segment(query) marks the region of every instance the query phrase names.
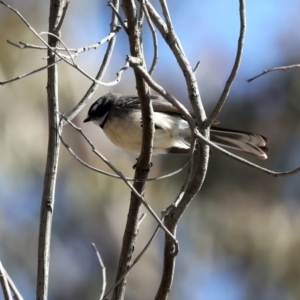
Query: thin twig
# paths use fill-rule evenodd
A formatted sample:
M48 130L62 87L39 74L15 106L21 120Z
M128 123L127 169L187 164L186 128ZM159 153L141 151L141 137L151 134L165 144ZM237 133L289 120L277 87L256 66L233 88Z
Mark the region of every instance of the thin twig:
M95 78L94 78L88 74L76 64L71 63L66 59L64 55L60 54L59 52L55 50L57 48L50 47L50 45L43 39L41 37L31 26L27 21L18 11L2 1L0 1L0 4L4 5L18 15L18 16L27 26L38 38L38 39L42 41L43 45L44 43L48 49L49 49L59 57L67 63L78 70L78 71L91 80L95 83L101 85L106 86L110 86L114 85L119 82L117 81L112 82L114 83L105 83L100 81ZM29 73L22 75L10 80L4 81L0 81L0 85L1 85L20 79L49 67L50 66L48 66L33 71ZM71 58L75 57L72 54ZM59 39L60 41L59 37L55 36Z
M151 19L159 30L162 36L164 36L168 34L168 28L166 24L160 16L152 5L149 1L150 0L142 0L144 1Z
M197 141L194 135L193 136L191 142L190 151L190 155L189 153L190 159L190 167L184 183L181 189L181 190L172 205L172 206L177 207L180 202L184 196L187 190L190 183L191 179L193 175L194 167L194 152L196 144L196 140Z
M95 49L106 42L110 42L115 39L115 38L117 34L122 28L121 26L117 25L116 24L113 18L111 25L111 30L109 34L105 37L99 41L93 44L78 49L77 52L83 52L91 49ZM110 48L108 44L108 49ZM106 52L108 51L107 49Z
M9 275L6 270L5 270L8 283L13 294L13 296L14 300L24 300L24 299L18 290L16 286L13 281Z
M34 74L41 71L49 68L55 66L53 65L57 65L60 61L63 61L61 60L59 61L57 61L53 63L42 67L29 72L18 76L14 78L4 81L0 81L0 85L8 84L8 83L19 80L26 77Z
M240 31L239 35L237 51L235 61L232 70L228 79L225 85L222 93L214 109L210 115L204 122L202 126L202 128L206 128L211 126L214 121L218 116L227 99L232 85L234 81L238 71L241 61L243 49L245 35L246 25L245 4L245 0L239 0L240 6L239 5L240 27Z
M34 74L41 71L49 68L57 64L62 61L62 59L58 59L56 62L50 65L47 65L45 66L29 72L18 76L14 78L4 81L0 81L0 85L2 85L15 81ZM125 64L116 74L116 79L110 82L106 82L108 83L101 82L101 85L106 86L113 86L119 83L121 79L123 73L128 69L129 65L127 64ZM99 85L99 81L96 81L95 84ZM71 56L74 57L74 55Z
M139 228L140 226L146 217L147 215L148 214L144 213L140 216L139 221L139 222L138 226L139 224Z
M73 65L76 66L77 66L76 61L75 63L74 57L73 57L68 49L68 48L64 42L58 35L48 32L42 32L41 31L40 36L43 35L49 35L54 37L59 40L61 44L62 44L69 55L69 57L71 60Z
M163 1L160 0L160 3L165 20L167 27L169 32L173 32L174 34L174 28L172 23L171 18L167 4L167 2L163 0Z
M49 49L45 46L41 46L29 44L19 41L19 44L13 42L9 40L7 40L7 43L18 48L22 50L25 49L45 50ZM57 51L66 51L66 49L65 48L57 47L55 48L53 48ZM67 49L71 52L76 52L79 50L75 49Z
M3 268L2 264L0 260L0 282L2 287L4 299L7 300L12 300L9 286L4 267Z
M147 8L145 4L145 0L139 0L141 4L142 8L145 13L148 24L152 35L154 51L152 63L150 68L148 72L151 76L154 71L158 61L158 41L156 31L149 14Z
M80 53L88 51L92 49L97 49L98 47L106 42L109 42L122 28L122 27L118 25L119 26L115 26L113 30L105 37L99 41L93 44L90 44L86 46L76 49L69 48L67 49L71 52L75 52L76 54L75 56L73 53L72 57L75 57ZM48 48L49 47L28 44L21 41L17 44L9 40L6 42L20 49L30 49L43 50L47 50ZM64 48L60 47L59 47L52 48L56 51L68 51Z
M167 43L176 59L184 75L187 85L189 96L196 118L198 124L202 124L202 122L206 119L206 115L201 100L196 78L192 68L189 62L184 53L184 51L177 36L174 31L167 6L164 0L160 0L160 1L164 15L167 20L166 23L163 21L155 9L149 1L150 0L145 0L145 3L150 16L153 22L156 26L160 32L166 43Z
M141 6L139 9L138 23L138 27L140 31L142 31L143 25L145 14L144 10L143 10ZM143 45L141 42L141 47L143 47Z
M99 299L100 300L104 299L104 295L106 288L107 283L106 278L106 268L103 262L100 254L95 244L93 243L91 244L95 251L102 271L102 282L101 291Z
M285 66L270 68L271 69L266 69L260 74L247 80L249 82L250 82L270 72L281 70L279 71L286 71L296 68L300 68L300 64L295 64L293 65Z
M76 57L77 56L81 53L87 51L91 49L95 49L99 46L106 42L110 42L121 28L120 26L116 26L116 28L107 36L98 42L94 44L88 45L84 47L76 49L67 49L58 47L52 48L58 51L65 51L69 50L71 52L75 52L72 56L72 57ZM59 58L54 64L45 66L24 74L18 76L14 78L4 81L0 81L0 85L9 83L23 78L46 69L62 61L62 58ZM26 44L22 42L19 42L22 46L19 45L7 40L8 43L20 49L26 49L28 48L30 49L45 50L49 48L44 46L39 46ZM117 84L121 79L121 76L123 72L127 69L125 64L125 66L121 68L119 72L117 74L117 79L107 84L110 86ZM108 50L112 47L108 46ZM96 80L100 78L96 76ZM98 84L94 83L91 85L96 85ZM74 109L77 112L76 106ZM69 116L72 119L76 114L73 117ZM105 59L102 61L106 61Z
M112 2L108 2L108 6L111 7L111 8L116 16L122 27L128 36L128 29L126 23L128 22L124 21L126 22L123 22L122 18L119 13L115 6L114 6Z
M199 60L193 70L193 71L196 75L196 73L200 65L200 61Z
M3 81L0 81L0 85L2 85L15 81L34 74L49 68L54 66L61 62L63 59L59 58L61 59L58 60L54 63L50 65L47 65L43 67L39 68L28 73L23 74L11 79ZM128 64L125 64L117 73L116 79L110 82L100 82L97 80L94 81L94 83L98 85L100 84L104 86L113 86L119 83L122 77L122 75L128 68ZM71 56L74 57L74 55Z
M55 53L57 53L58 52L54 50L54 48L49 45L48 44L44 39L40 37L40 36L29 23L19 12L19 11L13 8L12 7L1 0L0 0L0 4L2 4L8 8L9 9L13 11L23 22L28 27L30 31L32 31L37 38L44 44L46 45L48 49L49 49Z
M105 86L112 86L112 84L108 83L109 84L100 81L95 78L94 78L86 72L77 64L70 63L67 59L52 47L42 38L19 12L4 2L0 0L0 4L2 4L17 14L18 16L27 26L37 37L42 43L46 45L48 49L49 49L64 61L68 64L73 67L86 77L88 78L94 83ZM8 82L0 82L0 84L3 84ZM61 39L57 36L55 37L59 40Z
M105 83L98 80L90 75L86 72L77 64L76 64L71 55L72 63L67 60L64 55L61 54L53 48L51 48L45 41L44 44L49 47L49 49L59 57L65 62L76 69L77 70L82 74L93 82L103 86L112 86L116 84L117 83ZM51 35L54 36L63 43L61 39L57 36L53 34ZM38 37L42 40L43 40L40 36L39 34ZM41 33L44 34L45 34L45 32Z

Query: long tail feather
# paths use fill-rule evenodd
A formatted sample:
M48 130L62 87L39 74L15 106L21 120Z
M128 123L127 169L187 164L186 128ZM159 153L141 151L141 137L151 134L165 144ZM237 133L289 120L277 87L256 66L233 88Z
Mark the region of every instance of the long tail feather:
M261 135L247 132L231 130L217 127L212 127L211 130L211 137L210 135L211 140L220 146L244 152L249 153L262 159L267 159L267 154L266 154L268 150L266 146L267 139Z

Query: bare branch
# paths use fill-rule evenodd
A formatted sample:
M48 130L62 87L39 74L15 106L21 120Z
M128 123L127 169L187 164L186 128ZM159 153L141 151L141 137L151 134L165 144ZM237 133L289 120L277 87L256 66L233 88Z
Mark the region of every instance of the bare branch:
M2 265L1 260L0 262L0 283L2 287L4 298L6 300L12 300L9 286L8 281L7 279L5 270Z
M200 65L200 61L199 60L193 70L193 71L196 75L196 73Z
M141 6L139 8L139 12L137 24L140 31L142 31L144 21L145 15L145 13ZM143 43L141 43L141 47L143 48Z
M0 260L0 279L1 283L4 293L5 293L4 289L5 289L9 292L9 296L11 296L10 293L9 289L10 288L12 292L13 294L13 298L16 300L23 300L23 298L16 287L14 283L7 272L4 268ZM3 284L6 285L5 280L8 282L9 288L6 287L3 288ZM5 298L6 300L6 297Z
M119 26L113 26L115 27L111 33L106 37L95 44L89 45L82 48L76 50L74 49L69 49L64 45L66 47L62 50L69 52L69 57L73 60L73 64L67 61L67 57L63 55L58 53L57 50L63 49L58 47L52 48L50 46L50 49L60 57L56 62L57 63L63 60L80 71L82 71L76 64L73 59L80 53L92 49L96 49L100 45L107 41L111 41L115 37L116 33L122 28ZM113 81L108 83L100 82L96 79L99 77L93 78L89 74L85 74L89 78L94 81L94 84L98 84L106 86L111 86L115 85L120 81L121 75L127 68L125 65L117 74L117 79ZM45 66L24 74L11 79L6 81L0 81L0 86L23 78L53 66L54 64ZM42 39L46 45L45 47L30 45L20 42L21 46L12 42L8 40L7 42L12 45L17 47L20 49L31 48L44 50L49 48L49 45ZM112 52L109 50L105 55L103 62L103 66L108 62L107 58L107 54ZM71 56L70 51L77 52ZM56 36L60 41L64 44L61 39ZM114 47L108 46L108 50L109 49ZM113 42L110 44L114 44L114 40ZM40 34L45 34L44 32ZM41 39L39 35L37 36Z
M41 71L49 68L52 67L60 62L61 61L57 61L53 63L37 69L24 74L18 76L14 78L4 81L0 81L0 85L8 84L8 83L19 80L26 77L34 74Z
M99 85L106 86L110 86L115 85L118 81L115 83L105 83L100 81L95 78L94 78L86 72L74 61L72 56L69 53L71 60L72 58L72 63L68 61L65 57L54 49L49 46L49 49L53 51L53 52L65 62L76 69L77 70L82 74L93 82ZM57 36L53 34L50 34L55 37L60 41L60 42L64 44L62 40ZM41 34L45 34L45 32L41 33ZM47 46L49 45L47 44L46 44Z
M16 13L32 32L37 36L39 40L41 40L43 44L44 44L54 53L68 64L76 69L81 73L88 78L94 83L105 86L112 86L111 82L107 84L103 82L99 81L91 76L76 64L74 63L70 63L68 60L52 47L43 39L41 37L31 26L26 20L18 11L14 9L10 6L2 1L0 1L0 4L2 4L4 5ZM62 40L57 36L55 35L58 40ZM4 84L6 82L0 82L0 84Z
M122 28L122 27L118 25L119 26L116 25L112 31L105 37L99 41L93 44L88 45L77 49L68 48L68 49L60 47L54 47L53 49L56 51L68 51L77 53L75 54L77 55L72 55L72 57L75 57L80 53L88 51L92 49L97 49L98 47L106 42L109 42ZM28 44L20 41L19 44L17 44L9 40L6 42L20 49L30 49L43 50L47 50L48 48L49 47Z
M190 161L190 166L184 183L178 195L172 205L173 209L178 206L185 194L188 188L195 170L194 161L194 152L196 144L196 139L194 135L192 137L190 149L190 155L189 153ZM167 215L169 211L167 209L166 215Z
M100 300L104 299L104 295L106 288L107 283L106 278L106 269L101 257L101 256L95 244L93 243L92 242L92 247L93 247L95 251L100 265L102 270L102 284L101 291L99 299Z
M65 52L66 50L69 55L70 60L71 59L73 65L76 66L78 65L75 62L74 57L73 57L68 49L68 48L61 38L55 34L48 32L42 32L41 31L40 36L43 35L49 35L53 37L54 37L60 41L60 43L64 46Z
M48 69L47 93L48 103L48 145L46 166L45 170L43 192L41 204L38 249L37 293L37 300L46 300L48 297L49 272L50 254L50 247L52 223L53 211L55 199L55 193L60 143L59 136L57 130L59 123L59 117L56 112L58 109L58 76L57 65L54 66ZM58 0L50 0L49 32L53 33L59 23L63 13L64 1ZM51 55L52 53L50 49L58 46L58 39L48 35L49 48L48 51L48 65L53 65L56 61L56 57ZM25 23L29 25L27 21L21 16ZM31 30L35 32L33 28Z
M8 80L6 81L0 81L0 85L2 85L18 80L23 78L34 74L41 71L49 68L57 64L63 60L61 58L54 63L50 65L47 65L43 67L39 68L28 73L23 74L16 77ZM101 85L106 86L113 86L119 83L121 79L123 73L128 69L129 65L127 64L125 64L116 74L116 79L112 81L107 83L101 82ZM100 83L96 81L95 84L99 84ZM73 54L72 57L74 56Z
M63 6L62 16L60 18L59 22L54 30L54 32L53 33L57 35L58 35L59 32L63 23L65 17L70 1L66 1L64 7Z
M222 93L218 102L214 109L210 115L204 122L202 126L204 128L206 128L212 125L212 124L219 114L228 97L230 90L238 71L241 61L243 49L245 35L246 25L245 4L245 0L239 0L240 5L239 9L240 21L240 32L238 41L238 45L237 52L234 64L228 80L227 80Z
M28 44L21 41L19 41L19 44L13 42L9 40L7 40L7 43L18 48L22 50L25 49L45 50L46 50L49 48L45 46L40 46L36 45ZM67 51L65 48L57 47L53 48L57 51ZM77 52L79 50L77 49L68 49L68 51L73 52Z
M184 51L177 36L176 35L173 29L166 3L162 0L160 0L164 15L167 20L167 24L163 21L152 5L149 0L145 0L145 3L150 16L153 22L156 26L160 32L165 41L168 45L173 53L184 75L186 82L188 90L190 100L194 111L196 115L197 123L201 124L206 119L206 115L201 101L198 87L196 78L192 68L184 53Z
M54 50L55 46L54 48L52 47L42 38L40 36L29 23L19 12L19 11L13 8L12 7L1 0L0 0L0 4L2 4L8 8L9 9L13 11L25 24L34 34L41 42L47 46L47 48L51 50L55 53L58 53ZM60 16L61 18L61 15ZM58 55L59 57L59 54Z
M78 49L69 49L57 47L53 48L57 51L66 51L75 52L75 54L72 54L72 57L76 57L81 53L87 51L91 49L95 49L99 46L108 41L108 42L112 40L121 28L120 26L116 26L114 30L107 36L98 42ZM23 78L46 69L62 61L62 58L61 58L51 65L47 65L45 66L24 74L8 80L6 81L0 81L0 85L3 85ZM26 44L22 42L19 42L20 45L7 40L8 43L20 49L30 49L45 50L49 47L33 45ZM127 69L126 64L117 74L117 79L110 83L106 83L110 86L116 85L121 79L122 73ZM106 53L103 62L107 62ZM75 107L73 111L77 111L77 107ZM98 74L95 79L99 79ZM70 116L71 120L77 113L72 117ZM108 49L112 48L108 45ZM94 86L99 84L93 84Z
M148 215L144 213L140 216L139 221L139 228L140 226L146 217Z
M137 161L135 172L135 178L140 179L146 179L150 170L153 147L154 128L153 115L153 109L150 97L149 87L139 73L135 72L135 74L137 93L140 100L142 117L142 140L140 156ZM128 268L131 260L135 242L138 233L139 217L141 206L141 201L133 191L131 194L130 205L123 238L122 246L116 279L116 283L121 278ZM142 44L142 34L141 25L138 20L136 4L134 0L122 0L122 7L127 18L128 22L128 36L131 55L140 59L144 60ZM126 280L125 276L113 292L112 300L123 299L125 294ZM134 188L141 194L143 194L145 189L145 182L136 182L134 184ZM178 250L177 240L174 247Z
M5 271L7 280L11 290L12 291L14 300L24 300L22 296L15 285L13 281L9 275L5 269Z
M250 82L266 74L271 72L280 70L281 71L286 71L296 68L300 68L300 64L295 64L293 65L277 67L269 69L266 69L260 74L247 80L249 82Z
M126 22L127 24L126 20L124 23L122 19L122 18L119 13L117 9L112 2L108 2L108 6L112 8L110 9L112 9L115 16L116 16L122 27L128 36L128 30L127 26Z
M152 63L150 68L148 72L149 72L150 76L153 73L158 61L158 43L156 31L149 14L147 8L145 4L145 0L139 0L139 1L141 4L142 8L145 13L148 24L152 35L153 40L154 52Z

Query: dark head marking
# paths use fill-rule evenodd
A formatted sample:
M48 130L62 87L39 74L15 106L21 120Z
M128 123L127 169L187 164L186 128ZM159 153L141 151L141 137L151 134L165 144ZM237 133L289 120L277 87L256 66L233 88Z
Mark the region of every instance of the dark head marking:
M103 128L105 122L109 111L111 107L113 104L113 102L105 96L102 97L97 100L97 101L92 104L88 112L88 115L84 122L94 121L99 120L100 122L99 126L100 125Z

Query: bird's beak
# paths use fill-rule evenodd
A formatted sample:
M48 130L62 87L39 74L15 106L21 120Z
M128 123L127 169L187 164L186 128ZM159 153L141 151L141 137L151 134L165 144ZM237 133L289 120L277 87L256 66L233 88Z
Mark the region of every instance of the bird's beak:
M83 122L85 123L91 121L91 117L88 116L86 119L85 118Z

